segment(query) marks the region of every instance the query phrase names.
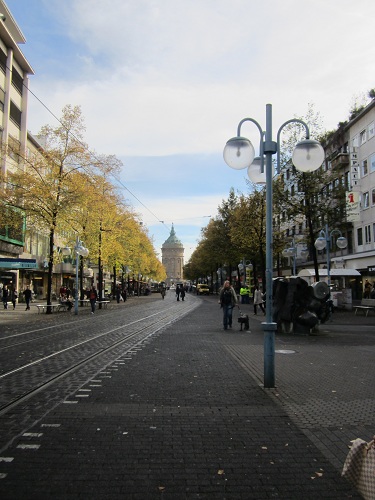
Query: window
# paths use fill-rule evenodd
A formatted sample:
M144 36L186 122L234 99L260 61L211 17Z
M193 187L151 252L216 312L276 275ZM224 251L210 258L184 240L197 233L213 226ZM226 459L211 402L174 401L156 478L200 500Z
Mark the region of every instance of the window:
M366 141L366 128L365 130L361 131L359 135L359 144L360 146L364 144Z
M361 177L362 177L368 174L368 164L367 159L366 159L362 161L361 166Z
M358 228L357 231L357 242L358 246L364 245L363 244L363 239L362 228Z
M4 89L0 88L0 110L3 111L4 111L5 95Z
M10 105L10 116L11 120L18 126L19 129L21 126L21 111L11 100Z
M375 134L375 122L373 122L369 124L368 129L368 139L372 138Z
M369 161L370 165L370 172L374 172L375 170L375 154L374 154L370 157Z
M5 73L6 71L7 57L5 53L0 48L0 70L1 70Z
M20 142L16 139L13 136L9 135L8 142L8 146L9 148L8 153L11 158L18 163L19 161Z
M375 189L372 189L372 192L371 203L374 207L375 203Z
M23 78L16 70L13 65L12 72L12 83L14 87L18 90L21 95L22 95L23 89Z
M366 193L363 193L362 197L363 205L363 209L369 208L369 192L364 192Z
M365 228L365 243L371 243L371 227L370 225L366 225Z
M359 133L359 145L362 146L366 141L366 128L365 130L361 130L363 131Z

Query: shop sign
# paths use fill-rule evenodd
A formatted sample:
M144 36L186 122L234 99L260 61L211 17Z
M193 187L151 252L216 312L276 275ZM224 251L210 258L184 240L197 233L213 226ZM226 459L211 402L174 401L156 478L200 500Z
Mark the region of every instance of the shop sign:
M0 268L5 269L37 269L37 266L36 259L14 259L0 258Z

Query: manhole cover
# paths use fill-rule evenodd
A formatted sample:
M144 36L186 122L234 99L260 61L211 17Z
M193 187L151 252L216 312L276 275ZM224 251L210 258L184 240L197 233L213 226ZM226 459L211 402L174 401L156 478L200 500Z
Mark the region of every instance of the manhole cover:
M274 352L282 354L292 354L296 352L297 351L291 350L277 350Z

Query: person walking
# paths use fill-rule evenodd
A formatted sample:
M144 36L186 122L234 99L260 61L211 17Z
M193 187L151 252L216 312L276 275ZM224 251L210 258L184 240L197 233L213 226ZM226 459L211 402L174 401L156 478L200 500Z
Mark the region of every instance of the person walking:
M179 299L180 295L180 285L177 285L176 289L176 293L177 301L181 300Z
M2 298L4 309L6 309L8 308L8 304L9 292L7 285L4 285L3 287L2 294Z
M18 296L17 289L16 291L15 287L12 287L10 295L11 300L13 307L13 311L16 307L16 303Z
M245 304L246 302L246 296L248 293L248 291L246 287L245 286L241 286L240 291L241 304Z
M89 293L89 298L91 306L91 314L93 314L95 313L96 303L98 296L95 286L92 286Z
M233 309L237 303L237 296L233 288L228 280L224 282L224 284L221 290L220 289L219 302L223 310L223 325L225 331L228 327L232 329L232 317Z
M25 310L30 310L30 302L32 297L32 293L28 285L25 290L23 292L25 298L26 308Z
M180 286L180 296L182 301L184 301L185 295L185 291L184 286Z
M263 298L263 296L260 290L259 291L259 286L256 286L254 290L254 315L257 315L257 308L258 304L263 313L265 316L265 309L263 303L264 303Z

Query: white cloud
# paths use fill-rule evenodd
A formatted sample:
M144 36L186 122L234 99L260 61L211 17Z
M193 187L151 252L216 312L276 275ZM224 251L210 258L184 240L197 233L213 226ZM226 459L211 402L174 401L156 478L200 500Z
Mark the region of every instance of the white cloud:
M184 211L188 217L213 214L203 199L228 191L232 183L245 189L243 175L232 172L223 165L221 154L226 140L235 135L238 122L247 115L256 119L265 128L265 103L273 103L273 124L275 130L288 119L306 114L309 102L322 114L324 127L331 129L347 118L353 97L374 87L373 71L374 51L372 20L375 14L374 0L328 2L321 0L286 0L282 2L250 0L89 0L43 0L39 18L28 0L7 0L10 10L14 6L21 18L15 20L27 28L26 55L37 71L29 86L45 106L58 116L65 104L81 104L85 119L87 143L98 152L125 158L123 179L142 201L162 220L167 219L172 207L174 217ZM55 121L39 100L29 97L29 129L36 133L43 124ZM243 131L255 144L259 144L259 133L253 125L245 124ZM176 168L165 159L167 155L176 155ZM189 199L179 206L184 187ZM161 165L149 159L161 155ZM190 155L190 166L183 161L184 155ZM195 197L194 181L200 195Z
M234 135L238 121L244 116L252 115L264 126L266 102L273 102L275 128L288 119L306 113L308 102L315 103L329 129L347 117L352 95L372 88L374 51L370 31L359 29L375 10L372 0L363 0L361 9L347 0L340 2L340 9L322 0L304 2L304 8L298 0L262 3L245 0L203 0L199 2L180 0L114 0L103 2L88 0L56 0L45 3L61 32L70 38L70 72L43 76L43 81L33 76L31 86L57 116L65 103L81 104L87 124L87 139L98 151L119 155L162 155L220 151L228 137ZM39 102L31 119L32 127L42 124ZM71 79L74 66L76 78Z

